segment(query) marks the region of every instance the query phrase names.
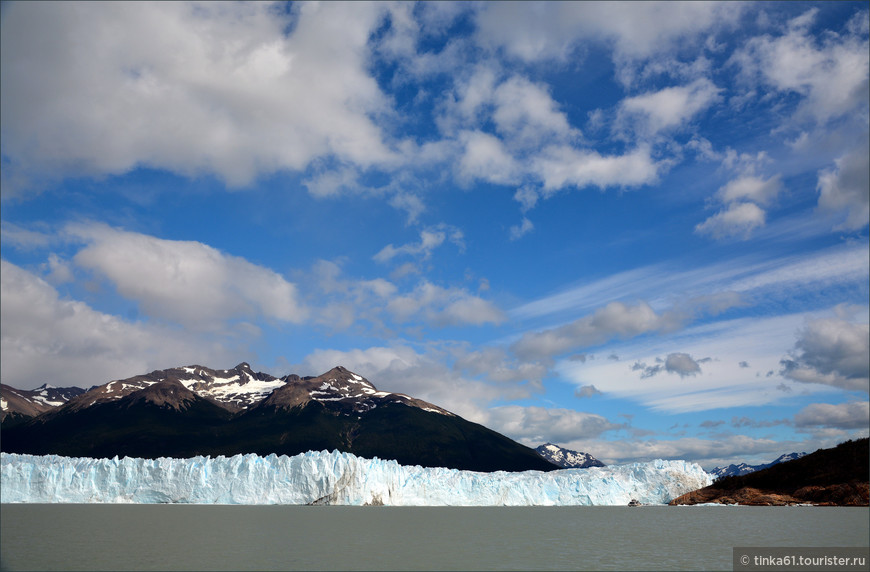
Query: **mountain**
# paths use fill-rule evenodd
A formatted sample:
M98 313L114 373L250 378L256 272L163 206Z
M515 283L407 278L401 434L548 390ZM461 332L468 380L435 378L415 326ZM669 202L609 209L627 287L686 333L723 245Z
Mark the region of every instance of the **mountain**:
M77 387L68 387L60 388L45 384L33 390L20 390L4 384L0 384L0 422L7 426L21 422L64 404L72 398L87 391Z
M438 406L404 394L381 391L364 378L339 366L317 377L285 376L281 378L253 372L245 362L230 370L212 370L198 365L162 370L100 385L17 425L3 424L2 450L6 452L104 458L129 456L146 458L169 457L182 458L253 453L264 456L275 454L292 456L312 450L337 450L368 458L394 459L402 464L484 471L551 470L557 468L530 449L492 430L466 420Z
M773 461L769 463L757 465L749 465L745 463L733 464L723 467L716 467L708 472L715 478L719 478L731 476L739 476L751 473L760 470L765 469L780 463L800 458L806 455L806 452L784 454Z
M811 454L744 475L725 477L717 480L711 485L686 494L670 502L675 505L707 503L761 505L778 505L803 504L849 506L870 506L870 440L864 439L845 441L834 448L818 450Z
M535 450L541 457L562 468L577 468L600 467L606 466L602 462L596 459L591 455L587 453L579 452L563 448L550 443L546 443L535 448Z

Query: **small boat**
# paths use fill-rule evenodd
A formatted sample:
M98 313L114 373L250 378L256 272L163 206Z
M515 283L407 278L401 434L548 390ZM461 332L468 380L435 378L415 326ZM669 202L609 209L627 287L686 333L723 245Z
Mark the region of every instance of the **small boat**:
M628 504L629 507L633 507L642 506L642 503L635 499L631 499L629 503Z

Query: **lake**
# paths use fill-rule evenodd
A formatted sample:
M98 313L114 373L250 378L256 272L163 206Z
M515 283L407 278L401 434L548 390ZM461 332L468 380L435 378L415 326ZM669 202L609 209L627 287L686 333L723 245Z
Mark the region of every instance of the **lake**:
M0 568L8 570L544 570L731 570L733 546L867 546L870 536L870 509L827 507L468 507L382 507L310 506L3 504L0 508Z

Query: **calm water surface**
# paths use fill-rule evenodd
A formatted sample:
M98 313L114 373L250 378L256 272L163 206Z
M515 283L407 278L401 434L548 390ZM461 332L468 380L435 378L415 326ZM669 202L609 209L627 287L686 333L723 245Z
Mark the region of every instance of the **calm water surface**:
M731 570L733 546L868 546L870 509L861 508L803 507L504 507L465 508L149 505L3 505L0 509L0 568L7 570L529 570Z

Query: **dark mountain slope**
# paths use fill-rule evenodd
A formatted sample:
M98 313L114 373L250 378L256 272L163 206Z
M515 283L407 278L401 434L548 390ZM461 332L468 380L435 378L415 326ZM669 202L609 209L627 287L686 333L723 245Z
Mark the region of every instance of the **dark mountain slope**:
M4 429L2 437L2 449L6 452L106 458L126 456L152 458L161 457L188 457L211 453L217 444L220 431L232 416L230 412L209 400L199 397L178 382L160 382L112 401L101 401L85 407L72 403L65 407L51 411L16 427Z
M339 366L318 377L287 376L260 380L245 369L221 370L217 385L213 371L198 366L161 371L96 387L66 404L15 427L4 428L0 444L5 452L97 457L189 457L197 455L274 454L294 455L311 450L337 450L371 458L393 459L403 464L485 471L553 470L559 468L540 457L535 451L480 425L468 421L433 404L402 394L379 391L363 378ZM247 405L245 410L220 398L224 392L212 390L237 381L227 381L243 374L259 392L257 381L275 384L266 397ZM201 386L184 375L209 377ZM235 385L232 394L244 395Z
M865 438L860 440L848 441L830 449L821 449L809 455L744 475L721 478L709 486L674 499L670 504L694 504L711 502L726 504L789 504L806 503L830 505L867 506L870 500L870 441Z

